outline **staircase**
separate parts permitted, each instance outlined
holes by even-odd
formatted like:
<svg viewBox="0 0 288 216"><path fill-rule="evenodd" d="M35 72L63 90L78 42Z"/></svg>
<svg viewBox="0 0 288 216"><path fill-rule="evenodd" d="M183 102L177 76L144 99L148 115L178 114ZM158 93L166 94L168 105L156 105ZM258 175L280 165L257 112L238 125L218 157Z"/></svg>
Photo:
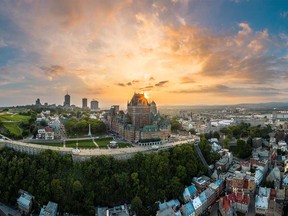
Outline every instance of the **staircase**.
<svg viewBox="0 0 288 216"><path fill-rule="evenodd" d="M212 175L212 171L209 167L209 166L206 161L203 155L199 146L199 143L197 142L196 141L194 145L196 150L196 151L202 163L206 168L207 166L208 171L208 175L210 176Z"/></svg>

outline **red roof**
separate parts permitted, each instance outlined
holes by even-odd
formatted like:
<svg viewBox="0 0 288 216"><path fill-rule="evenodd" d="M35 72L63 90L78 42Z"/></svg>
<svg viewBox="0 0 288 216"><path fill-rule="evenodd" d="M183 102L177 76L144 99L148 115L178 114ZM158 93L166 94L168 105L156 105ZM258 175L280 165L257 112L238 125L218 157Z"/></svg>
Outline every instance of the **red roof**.
<svg viewBox="0 0 288 216"><path fill-rule="evenodd" d="M248 179L245 178L243 186L244 189L248 189Z"/></svg>
<svg viewBox="0 0 288 216"><path fill-rule="evenodd" d="M46 127L45 130L47 132L54 132L54 128Z"/></svg>
<svg viewBox="0 0 288 216"><path fill-rule="evenodd" d="M228 200L227 196L225 196L221 199L223 199L223 208L225 212L229 210L231 208L230 204L230 200Z"/></svg>
<svg viewBox="0 0 288 216"><path fill-rule="evenodd" d="M225 196L224 198L223 196L223 208L225 209L229 207L230 205L230 201L233 202L241 203L244 204L248 205L250 200L249 195L245 194L241 192L236 193L238 194L232 193L230 194Z"/></svg>

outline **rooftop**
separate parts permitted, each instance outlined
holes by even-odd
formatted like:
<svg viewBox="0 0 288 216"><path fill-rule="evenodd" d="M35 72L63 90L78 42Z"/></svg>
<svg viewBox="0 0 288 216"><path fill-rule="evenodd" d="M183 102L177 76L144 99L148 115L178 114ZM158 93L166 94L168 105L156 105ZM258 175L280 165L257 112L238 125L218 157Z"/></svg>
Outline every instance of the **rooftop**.
<svg viewBox="0 0 288 216"><path fill-rule="evenodd" d="M146 99L144 94L138 93L134 93L134 94L129 104L130 105L134 106L141 105L147 105L149 104L147 99Z"/></svg>
<svg viewBox="0 0 288 216"><path fill-rule="evenodd" d="M24 194L20 194L22 195L17 199L17 203L27 208L30 208L28 207L32 204L32 200L33 196L26 192L22 193Z"/></svg>
<svg viewBox="0 0 288 216"><path fill-rule="evenodd" d="M185 210L186 208L185 215L186 216L192 215L190 214L196 211L195 210L195 209L192 203L190 202L189 202L185 204Z"/></svg>
<svg viewBox="0 0 288 216"><path fill-rule="evenodd" d="M193 199L192 203L193 201L193 205L195 209L195 210L201 207L202 203L199 197L197 197L194 199Z"/></svg>

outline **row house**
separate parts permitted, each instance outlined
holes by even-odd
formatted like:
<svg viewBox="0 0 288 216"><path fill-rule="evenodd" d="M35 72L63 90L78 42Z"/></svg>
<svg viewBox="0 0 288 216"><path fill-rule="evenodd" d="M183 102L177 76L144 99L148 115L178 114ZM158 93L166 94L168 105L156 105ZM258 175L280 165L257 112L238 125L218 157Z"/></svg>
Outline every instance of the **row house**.
<svg viewBox="0 0 288 216"><path fill-rule="evenodd" d="M238 211L243 213L247 213L250 202L250 195L243 192L234 193L234 192L230 194L220 198L219 203L219 208L221 215L226 216L231 216L235 215L234 213Z"/></svg>

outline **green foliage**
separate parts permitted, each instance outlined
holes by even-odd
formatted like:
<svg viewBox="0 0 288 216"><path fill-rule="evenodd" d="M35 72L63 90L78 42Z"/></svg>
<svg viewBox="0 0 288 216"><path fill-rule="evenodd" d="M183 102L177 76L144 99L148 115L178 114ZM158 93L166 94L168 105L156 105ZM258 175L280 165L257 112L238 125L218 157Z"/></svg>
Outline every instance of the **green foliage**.
<svg viewBox="0 0 288 216"><path fill-rule="evenodd" d="M28 136L30 131L29 130L31 125L34 124L34 119L31 117L26 115L14 114L1 114L0 117L0 132L4 135L10 138L15 139L21 139L24 137Z"/></svg>
<svg viewBox="0 0 288 216"><path fill-rule="evenodd" d="M193 128L188 131L193 135L197 134L196 133L196 130Z"/></svg>
<svg viewBox="0 0 288 216"><path fill-rule="evenodd" d="M40 126L44 127L48 126L47 122L43 119L40 121Z"/></svg>
<svg viewBox="0 0 288 216"><path fill-rule="evenodd" d="M262 187L264 187L273 188L274 190L274 181L267 181L265 177L262 183Z"/></svg>
<svg viewBox="0 0 288 216"><path fill-rule="evenodd" d="M208 141L205 136L206 135L201 135L200 138L200 144L199 146L203 155L205 158L208 164L213 164L216 160L220 159L220 155L218 153L210 151L212 150L212 148L211 143L210 145Z"/></svg>
<svg viewBox="0 0 288 216"><path fill-rule="evenodd" d="M31 156L5 148L0 151L0 202L15 205L18 194L18 190L22 189L26 190L35 196L35 201L41 205L46 204L50 200L58 203L62 212L68 212L76 214L87 215L93 214L95 206L119 205L125 203L131 203L133 210L141 215L155 215L156 211L155 202L159 200L163 201L181 196L185 186L191 184L191 178L207 171L202 167L192 145L182 145L161 153L143 154L139 153L129 160L115 160L114 158L106 156L94 157L86 161L79 163L73 162L71 155L60 156L57 152L49 151L45 151L38 155Z"/></svg>
<svg viewBox="0 0 288 216"><path fill-rule="evenodd" d="M181 125L179 121L175 118L174 118L170 120L171 128L172 131L175 132L181 129Z"/></svg>
<svg viewBox="0 0 288 216"><path fill-rule="evenodd" d="M238 141L237 139L237 144L236 148L230 148L230 149L233 153L235 155L238 157L242 158L246 158L250 156L252 152L252 147L243 140L239 139Z"/></svg>
<svg viewBox="0 0 288 216"><path fill-rule="evenodd" d="M242 123L239 125L233 126L229 126L221 129L220 131L226 135L229 138L235 137L237 139L250 137L253 138L257 137L261 137L265 139L269 139L269 133L272 132L272 129L270 125L268 125L264 127L259 126L253 127L250 126L250 124Z"/></svg>
<svg viewBox="0 0 288 216"><path fill-rule="evenodd" d="M216 131L214 132L210 131L209 133L205 133L205 137L207 140L213 138L221 139L220 138L220 134Z"/></svg>
<svg viewBox="0 0 288 216"><path fill-rule="evenodd" d="M89 128L89 123L91 126L91 130L92 134L100 133L104 133L106 130L106 126L102 121L95 119L89 119L88 121L84 119L82 119L78 120L77 118L73 117L72 118L68 120L65 124L65 128L68 135L72 136L76 134L79 135L87 135Z"/></svg>

